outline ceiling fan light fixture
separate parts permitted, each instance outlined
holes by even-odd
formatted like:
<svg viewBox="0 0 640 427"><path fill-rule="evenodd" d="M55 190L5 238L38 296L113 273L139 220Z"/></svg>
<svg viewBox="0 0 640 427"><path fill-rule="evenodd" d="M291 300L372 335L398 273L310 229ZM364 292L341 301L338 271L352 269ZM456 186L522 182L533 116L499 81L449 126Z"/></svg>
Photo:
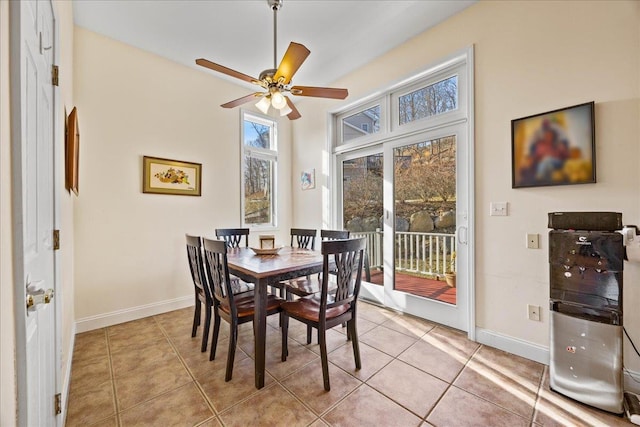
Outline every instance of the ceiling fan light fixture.
<svg viewBox="0 0 640 427"><path fill-rule="evenodd" d="M281 117L289 115L293 110L286 104L285 103L285 107L281 109L280 110L280 115Z"/></svg>
<svg viewBox="0 0 640 427"><path fill-rule="evenodd" d="M275 108L279 110L285 108L283 107L287 106L287 102L285 98L280 91L274 91L271 95L271 105Z"/></svg>
<svg viewBox="0 0 640 427"><path fill-rule="evenodd" d="M271 100L269 99L269 95L260 98L260 100L255 104L258 109L264 114L268 114L269 108L271 104Z"/></svg>

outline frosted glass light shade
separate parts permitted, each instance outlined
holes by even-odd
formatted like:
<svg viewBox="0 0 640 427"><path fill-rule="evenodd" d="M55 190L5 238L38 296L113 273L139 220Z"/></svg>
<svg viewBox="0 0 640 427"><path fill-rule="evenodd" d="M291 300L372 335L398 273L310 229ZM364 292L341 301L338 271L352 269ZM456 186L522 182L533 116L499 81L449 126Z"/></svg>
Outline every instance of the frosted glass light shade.
<svg viewBox="0 0 640 427"><path fill-rule="evenodd" d="M279 91L276 91L272 93L271 98L271 103L273 107L277 109L281 109L287 106L287 102L285 98Z"/></svg>
<svg viewBox="0 0 640 427"><path fill-rule="evenodd" d="M270 99L266 96L264 96L255 104L258 109L265 114L267 114L270 106L271 104Z"/></svg>

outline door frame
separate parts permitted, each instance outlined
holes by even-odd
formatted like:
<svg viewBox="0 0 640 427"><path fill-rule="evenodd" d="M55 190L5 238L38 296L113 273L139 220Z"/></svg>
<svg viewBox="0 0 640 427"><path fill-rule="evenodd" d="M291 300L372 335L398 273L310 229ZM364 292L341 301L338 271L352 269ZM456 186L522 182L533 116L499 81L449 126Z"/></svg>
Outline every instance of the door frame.
<svg viewBox="0 0 640 427"><path fill-rule="evenodd" d="M10 92L10 108L12 184L12 225L13 237L12 246L15 337L15 356L17 425L24 425L28 419L27 409L28 405L26 359L26 310L25 297L24 238L22 225L25 214L23 207L22 156L23 148L23 124L26 114L23 108L25 101L22 97L22 66L21 19L22 9L21 2L10 2L9 8L10 38L10 65L9 76L11 88L19 88ZM51 182L53 197L52 222L54 229L59 229L60 221L60 195L59 186L62 181L60 170L65 170L60 160L64 151L60 141L59 114L59 88L53 85L52 96L52 153ZM54 316L55 321L53 343L55 358L54 381L56 392L61 392L62 377L61 364L61 310L58 292L60 288L61 262L59 254L53 251L53 288L55 293ZM49 0L53 22L53 64L59 64L59 35L58 20L53 2ZM55 416L56 425L61 426L64 420L64 416Z"/></svg>
<svg viewBox="0 0 640 427"><path fill-rule="evenodd" d="M463 178L467 191L468 210L467 215L467 237L468 257L467 270L461 278L468 283L468 298L466 310L466 331L469 339L475 341L476 337L475 280L475 118L474 45L471 45L427 65L424 71L414 75L396 80L387 89L378 89L354 102L327 113L327 141L326 150L331 160L327 168L332 178L330 185L330 194L323 202L327 204L329 213L323 216L323 222L329 226L335 226L339 223L337 210L341 205L341 173L338 169L338 160L348 153L357 152L365 153L368 147L378 146L384 147L386 142L396 140L396 129L391 126L391 114L386 114L385 123L377 140L373 141L369 138L364 138L361 144L351 143L337 146L339 130L338 117L348 111L358 109L377 98L384 97L383 103L388 112L391 107L391 94L399 88L430 75L435 75L450 67L465 64L464 70L461 71L466 89L464 98L460 98L460 107L467 114L461 116L454 114L447 120L436 119L432 125L426 128L408 127L405 136L426 131L434 131L442 125L447 126L457 124L466 127L467 150L466 163L456 166L465 168L467 174ZM380 296L376 291L376 299ZM385 230L387 226L385 218Z"/></svg>

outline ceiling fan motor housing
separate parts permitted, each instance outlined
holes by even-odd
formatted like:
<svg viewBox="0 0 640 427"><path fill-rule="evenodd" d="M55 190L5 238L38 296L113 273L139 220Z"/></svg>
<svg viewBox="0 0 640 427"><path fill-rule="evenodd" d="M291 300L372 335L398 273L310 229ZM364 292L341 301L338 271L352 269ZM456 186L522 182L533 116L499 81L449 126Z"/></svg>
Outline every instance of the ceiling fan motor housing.
<svg viewBox="0 0 640 427"><path fill-rule="evenodd" d="M269 6L272 10L278 10L281 8L283 1L284 0L267 0L267 2Z"/></svg>

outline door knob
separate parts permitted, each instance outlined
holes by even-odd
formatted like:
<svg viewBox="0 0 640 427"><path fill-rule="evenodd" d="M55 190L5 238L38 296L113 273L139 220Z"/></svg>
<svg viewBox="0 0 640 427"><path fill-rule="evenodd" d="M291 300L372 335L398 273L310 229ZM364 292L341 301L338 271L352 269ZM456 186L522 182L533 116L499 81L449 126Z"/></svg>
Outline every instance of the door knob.
<svg viewBox="0 0 640 427"><path fill-rule="evenodd" d="M28 282L26 290L26 305L27 309L34 310L36 305L41 304L46 304L50 303L53 298L54 294L53 289L44 290L40 286L45 282L41 280L40 281Z"/></svg>

